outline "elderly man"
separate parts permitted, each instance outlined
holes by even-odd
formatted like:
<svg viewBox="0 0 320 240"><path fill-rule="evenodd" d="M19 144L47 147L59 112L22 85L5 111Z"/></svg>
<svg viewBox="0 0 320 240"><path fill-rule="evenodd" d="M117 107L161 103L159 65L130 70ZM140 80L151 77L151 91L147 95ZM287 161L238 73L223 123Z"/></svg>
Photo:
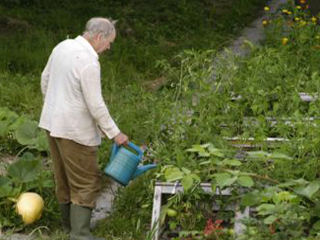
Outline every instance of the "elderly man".
<svg viewBox="0 0 320 240"><path fill-rule="evenodd" d="M54 48L41 77L41 88L44 101L39 127L47 130L56 186L56 193L62 217L63 228L70 233L71 240L89 240L97 239L91 234L89 229L92 210L95 206L96 197L100 187L100 180L101 174L98 167L97 158L98 147L101 143L101 138L105 135L119 145L128 144L128 137L120 131L110 115L103 99L101 91L100 65L97 56L109 49L116 36L114 23L106 18L92 18L87 23L83 35L76 38L63 41Z"/></svg>

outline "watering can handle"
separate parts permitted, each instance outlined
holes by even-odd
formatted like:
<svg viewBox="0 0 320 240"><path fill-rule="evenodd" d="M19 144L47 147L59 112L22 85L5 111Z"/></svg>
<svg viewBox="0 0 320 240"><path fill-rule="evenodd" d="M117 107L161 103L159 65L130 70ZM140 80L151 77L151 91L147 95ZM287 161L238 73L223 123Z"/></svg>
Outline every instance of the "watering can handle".
<svg viewBox="0 0 320 240"><path fill-rule="evenodd" d="M129 141L128 146L134 150L139 154L139 158L141 158L143 154L143 153L140 148L131 142L130 143ZM112 148L111 159L110 157L111 161L112 161L116 154L119 148L119 146L115 143L114 143Z"/></svg>
<svg viewBox="0 0 320 240"><path fill-rule="evenodd" d="M140 148L131 142L130 143L129 141L128 146L134 150L138 153L140 160L142 157L143 153Z"/></svg>

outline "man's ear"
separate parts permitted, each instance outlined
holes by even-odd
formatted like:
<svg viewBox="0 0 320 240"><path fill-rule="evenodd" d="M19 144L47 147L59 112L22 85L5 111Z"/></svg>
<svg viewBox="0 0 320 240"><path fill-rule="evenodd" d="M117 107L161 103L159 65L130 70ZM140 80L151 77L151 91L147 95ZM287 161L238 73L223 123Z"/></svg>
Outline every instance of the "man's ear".
<svg viewBox="0 0 320 240"><path fill-rule="evenodd" d="M98 33L100 34L95 35L95 37L94 37L96 41L100 41L102 37L102 33Z"/></svg>

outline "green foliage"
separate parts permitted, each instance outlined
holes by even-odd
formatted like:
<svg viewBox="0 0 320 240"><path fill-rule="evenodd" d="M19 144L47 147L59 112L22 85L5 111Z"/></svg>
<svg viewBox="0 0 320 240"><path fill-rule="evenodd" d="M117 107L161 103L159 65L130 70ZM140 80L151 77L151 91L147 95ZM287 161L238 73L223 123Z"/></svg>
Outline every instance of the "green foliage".
<svg viewBox="0 0 320 240"><path fill-rule="evenodd" d="M42 169L41 152L46 152L48 148L45 133L41 131L39 131L37 122L29 120L28 117L20 116L7 108L0 108L1 141L7 144L11 151L15 149L14 145L20 150L16 155L12 164L6 167L5 174L0 176L0 212L3 217L0 221L0 229L4 229L10 227L16 227L19 231L24 227L20 218L14 211L14 203L21 193L29 191L36 191L47 201L45 213L52 211L55 206L47 200L52 198L54 186L52 172L44 169ZM23 152L29 149L29 152Z"/></svg>
<svg viewBox="0 0 320 240"><path fill-rule="evenodd" d="M3 108L0 107L0 140L6 144L8 148L13 148L13 144L17 145L20 144L26 147L22 151L26 149L26 148L30 149L34 149L38 151L48 151L48 143L46 137L46 133L38 128L38 124L36 121L32 121L24 116L19 116L14 112L8 109L7 107Z"/></svg>

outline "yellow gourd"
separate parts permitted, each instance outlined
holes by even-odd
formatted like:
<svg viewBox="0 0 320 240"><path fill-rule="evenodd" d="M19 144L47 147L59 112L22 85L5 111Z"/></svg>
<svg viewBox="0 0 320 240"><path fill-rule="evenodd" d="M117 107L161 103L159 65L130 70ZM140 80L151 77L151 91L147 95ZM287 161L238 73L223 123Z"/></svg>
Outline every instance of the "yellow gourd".
<svg viewBox="0 0 320 240"><path fill-rule="evenodd" d="M20 195L16 204L16 210L19 215L21 215L22 219L25 224L30 224L34 222L40 218L44 207L44 203L43 199L39 195L35 193L28 192Z"/></svg>

